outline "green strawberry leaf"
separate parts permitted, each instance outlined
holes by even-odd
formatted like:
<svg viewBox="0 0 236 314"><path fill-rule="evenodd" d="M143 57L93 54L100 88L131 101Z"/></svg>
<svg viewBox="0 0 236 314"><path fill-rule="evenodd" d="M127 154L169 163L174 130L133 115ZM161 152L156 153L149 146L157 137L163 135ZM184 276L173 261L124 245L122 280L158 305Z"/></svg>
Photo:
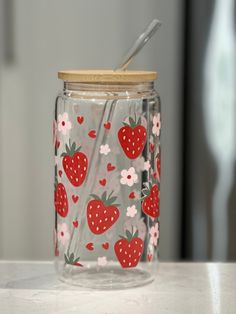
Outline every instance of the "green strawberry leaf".
<svg viewBox="0 0 236 314"><path fill-rule="evenodd" d="M137 125L141 125L141 117L139 117L137 124Z"/></svg>
<svg viewBox="0 0 236 314"><path fill-rule="evenodd" d="M132 236L132 235L129 230L126 230L126 236L129 242L130 240L131 242Z"/></svg>
<svg viewBox="0 0 236 314"><path fill-rule="evenodd" d="M112 197L106 201L107 206L108 205L111 205L112 204L116 201L117 197L113 196L115 197Z"/></svg>
<svg viewBox="0 0 236 314"><path fill-rule="evenodd" d="M71 147L71 150L74 152L76 148L76 143L74 141Z"/></svg>
<svg viewBox="0 0 236 314"><path fill-rule="evenodd" d="M90 194L90 196L96 200L100 200L100 199L97 195L93 194Z"/></svg>
<svg viewBox="0 0 236 314"><path fill-rule="evenodd" d="M139 237L138 236L139 233L138 230L136 230L133 236L133 238Z"/></svg>
<svg viewBox="0 0 236 314"><path fill-rule="evenodd" d="M80 257L79 257L74 260L74 264L78 262L80 259Z"/></svg>
<svg viewBox="0 0 236 314"><path fill-rule="evenodd" d="M128 123L124 122L123 121L123 125L126 126L130 126Z"/></svg>
<svg viewBox="0 0 236 314"><path fill-rule="evenodd" d="M71 253L69 259L70 264L73 264L74 258L74 253Z"/></svg>
<svg viewBox="0 0 236 314"><path fill-rule="evenodd" d="M66 149L67 156L68 155L70 155L70 149L66 143L66 147L65 145Z"/></svg>
<svg viewBox="0 0 236 314"><path fill-rule="evenodd" d="M70 263L68 258L66 254L64 254L64 258L67 265L68 264Z"/></svg>
<svg viewBox="0 0 236 314"><path fill-rule="evenodd" d="M107 192L106 191L102 194L101 198L103 202L106 202L107 198Z"/></svg>

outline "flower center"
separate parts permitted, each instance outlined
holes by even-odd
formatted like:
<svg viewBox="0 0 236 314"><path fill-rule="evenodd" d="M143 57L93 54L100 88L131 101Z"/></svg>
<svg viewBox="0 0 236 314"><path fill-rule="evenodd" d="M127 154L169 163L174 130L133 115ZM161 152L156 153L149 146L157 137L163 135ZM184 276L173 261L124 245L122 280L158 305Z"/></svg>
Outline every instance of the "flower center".
<svg viewBox="0 0 236 314"><path fill-rule="evenodd" d="M155 232L154 235L154 237L157 237L157 232Z"/></svg>
<svg viewBox="0 0 236 314"><path fill-rule="evenodd" d="M64 236L64 232L62 230L61 232L61 236L63 237Z"/></svg>
<svg viewBox="0 0 236 314"><path fill-rule="evenodd" d="M159 122L157 122L156 125L159 129Z"/></svg>
<svg viewBox="0 0 236 314"><path fill-rule="evenodd" d="M65 126L65 121L62 121L62 126Z"/></svg>
<svg viewBox="0 0 236 314"><path fill-rule="evenodd" d="M131 179L131 175L129 175L128 174L127 179Z"/></svg>

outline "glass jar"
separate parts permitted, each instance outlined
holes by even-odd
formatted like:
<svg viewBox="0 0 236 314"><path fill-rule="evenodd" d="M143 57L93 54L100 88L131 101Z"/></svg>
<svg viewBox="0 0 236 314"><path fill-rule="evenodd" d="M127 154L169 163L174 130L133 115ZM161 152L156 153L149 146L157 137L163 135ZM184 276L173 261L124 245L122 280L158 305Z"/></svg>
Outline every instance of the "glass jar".
<svg viewBox="0 0 236 314"><path fill-rule="evenodd" d="M138 71L115 72L111 71L62 71L57 74L64 82L64 88L56 100L54 127L55 165L55 190L54 194L55 212L55 244L56 268L60 279L69 283L93 288L110 289L128 288L149 283L153 280L158 260L160 184L160 99L154 88L154 81L157 76L156 72Z"/></svg>

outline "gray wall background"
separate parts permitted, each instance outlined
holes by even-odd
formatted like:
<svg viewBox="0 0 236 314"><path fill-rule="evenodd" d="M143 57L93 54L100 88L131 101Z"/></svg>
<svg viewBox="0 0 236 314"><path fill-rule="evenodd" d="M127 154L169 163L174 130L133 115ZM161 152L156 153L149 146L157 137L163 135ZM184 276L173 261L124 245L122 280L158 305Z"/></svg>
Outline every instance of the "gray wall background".
<svg viewBox="0 0 236 314"><path fill-rule="evenodd" d="M181 206L180 208L181 168L181 108L182 56L181 52L183 9L182 0L109 0L92 1L32 0L7 0L12 2L10 18L4 20L4 1L0 0L1 17L0 22L0 149L0 259L50 259L54 256L52 242L54 213L53 200L53 177L52 116L55 96L63 84L57 80L57 70L69 68L110 68L115 66L135 38L153 18L158 17L163 23L163 27L136 59L130 68L137 69L151 69L160 72L156 87L162 98L162 174L161 199L161 230L160 253L162 259L167 260L179 259L179 241ZM6 58L5 49L9 47L12 58Z"/></svg>

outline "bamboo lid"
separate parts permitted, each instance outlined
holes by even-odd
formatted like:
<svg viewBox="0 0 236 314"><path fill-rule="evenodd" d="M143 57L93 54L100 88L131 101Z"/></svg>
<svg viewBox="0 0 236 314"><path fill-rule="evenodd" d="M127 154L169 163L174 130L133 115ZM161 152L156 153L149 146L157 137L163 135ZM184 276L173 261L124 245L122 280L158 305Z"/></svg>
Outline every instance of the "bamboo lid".
<svg viewBox="0 0 236 314"><path fill-rule="evenodd" d="M147 82L154 81L157 77L157 72L151 71L118 71L116 72L112 70L67 70L63 71L58 71L58 78L67 81L71 82L98 83L126 83Z"/></svg>

